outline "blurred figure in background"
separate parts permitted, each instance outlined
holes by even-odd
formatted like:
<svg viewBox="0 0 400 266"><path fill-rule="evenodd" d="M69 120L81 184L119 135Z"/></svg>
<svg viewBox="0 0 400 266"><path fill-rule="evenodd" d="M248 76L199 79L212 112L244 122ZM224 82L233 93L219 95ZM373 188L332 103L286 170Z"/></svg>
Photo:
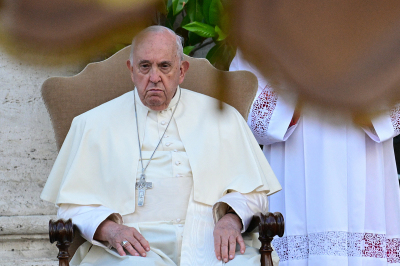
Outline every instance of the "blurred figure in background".
<svg viewBox="0 0 400 266"><path fill-rule="evenodd" d="M280 265L286 266L309 265L342 265L400 265L400 202L399 187L393 148L393 137L400 133L400 106L395 107L389 112L372 119L370 124L364 127L355 125L350 113L333 113L320 107L306 105L296 109L297 99L287 91L281 90L277 93L255 68L243 59L239 50L230 66L230 70L249 70L258 76L259 89L248 118L248 124L259 143L263 146L264 153L283 188L281 192L270 198L270 212L279 211L285 216L285 237L275 239L273 243L280 258Z"/></svg>

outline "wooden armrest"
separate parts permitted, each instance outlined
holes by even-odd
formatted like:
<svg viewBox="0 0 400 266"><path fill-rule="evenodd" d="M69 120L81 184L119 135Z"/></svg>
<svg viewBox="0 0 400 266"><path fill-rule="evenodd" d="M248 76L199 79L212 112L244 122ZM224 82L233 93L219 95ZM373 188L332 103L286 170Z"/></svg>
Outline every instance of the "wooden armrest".
<svg viewBox="0 0 400 266"><path fill-rule="evenodd" d="M273 213L267 212L266 214L258 213L254 215L252 220L246 232L253 232L258 226L259 234L259 239L261 242L260 255L261 253L261 266L273 266L271 253L273 250L271 246L271 242L276 235L282 237L284 233L284 219L281 213L277 212Z"/></svg>
<svg viewBox="0 0 400 266"><path fill-rule="evenodd" d="M268 212L265 214L259 213L255 214L246 232L251 232L258 228L259 232L259 239L261 242L260 255L261 253L261 266L273 266L271 253L273 250L270 243L275 235L282 237L284 233L284 219L281 213L277 212L273 213ZM57 257L59 260L59 266L69 266L69 260L70 256L68 249L73 241L74 235L74 226L71 219L67 220L67 221L61 219L56 221L52 220L49 221L49 232L50 242L53 243L57 241L56 247L60 250Z"/></svg>
<svg viewBox="0 0 400 266"><path fill-rule="evenodd" d="M57 257L59 260L59 266L69 266L69 260L70 256L68 250L69 247L73 240L74 232L73 224L71 219L67 220L67 221L61 219L56 221L52 220L49 221L49 233L50 243L57 241L56 247L60 250Z"/></svg>

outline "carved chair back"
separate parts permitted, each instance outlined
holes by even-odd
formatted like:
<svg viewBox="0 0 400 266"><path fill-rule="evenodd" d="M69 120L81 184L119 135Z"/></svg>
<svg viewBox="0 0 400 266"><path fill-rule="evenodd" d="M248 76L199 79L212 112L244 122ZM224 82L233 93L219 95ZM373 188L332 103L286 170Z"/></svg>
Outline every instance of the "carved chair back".
<svg viewBox="0 0 400 266"><path fill-rule="evenodd" d="M126 66L126 62L129 57L130 49L130 45L104 61L88 64L85 69L75 76L69 77L52 77L46 80L42 86L42 96L49 112L54 130L58 149L60 148L67 134L74 117L134 89L129 70ZM245 71L238 71L230 72L217 70L205 59L193 58L185 55L185 60L189 61L190 65L184 81L180 86L215 98L219 95L218 84L226 93L225 102L236 108L246 120L252 102L256 94L258 83L257 78L251 72Z"/></svg>

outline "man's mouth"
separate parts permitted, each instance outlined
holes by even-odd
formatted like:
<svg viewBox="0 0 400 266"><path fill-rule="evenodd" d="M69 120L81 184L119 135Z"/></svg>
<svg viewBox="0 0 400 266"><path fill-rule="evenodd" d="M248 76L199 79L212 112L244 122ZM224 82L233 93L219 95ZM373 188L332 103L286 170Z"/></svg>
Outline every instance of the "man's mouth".
<svg viewBox="0 0 400 266"><path fill-rule="evenodd" d="M159 96L161 92L162 94L163 92L163 90L159 88L152 88L147 90L147 95L151 97L152 96Z"/></svg>
<svg viewBox="0 0 400 266"><path fill-rule="evenodd" d="M150 92L151 91L164 91L160 88L156 87L153 87L147 90L148 91Z"/></svg>

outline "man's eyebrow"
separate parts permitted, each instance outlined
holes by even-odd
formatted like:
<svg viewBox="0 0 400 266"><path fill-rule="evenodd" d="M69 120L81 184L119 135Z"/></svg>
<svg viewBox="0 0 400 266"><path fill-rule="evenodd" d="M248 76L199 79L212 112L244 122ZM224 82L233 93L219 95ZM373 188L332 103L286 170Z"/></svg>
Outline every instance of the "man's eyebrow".
<svg viewBox="0 0 400 266"><path fill-rule="evenodd" d="M159 65L165 64L172 65L172 61L169 61L165 60L167 61L162 61Z"/></svg>
<svg viewBox="0 0 400 266"><path fill-rule="evenodd" d="M148 60L140 60L139 62L139 66L141 64L148 63L152 63Z"/></svg>

